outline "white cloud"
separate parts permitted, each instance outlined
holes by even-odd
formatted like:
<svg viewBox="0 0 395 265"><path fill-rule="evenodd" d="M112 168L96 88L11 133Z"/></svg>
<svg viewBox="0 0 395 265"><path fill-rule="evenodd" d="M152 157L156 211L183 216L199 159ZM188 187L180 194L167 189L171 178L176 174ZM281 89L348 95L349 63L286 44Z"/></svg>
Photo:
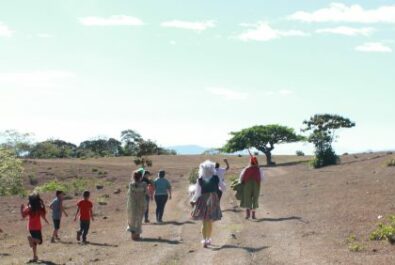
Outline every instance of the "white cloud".
<svg viewBox="0 0 395 265"><path fill-rule="evenodd" d="M12 36L13 32L7 25L0 21L0 37L7 37L7 38Z"/></svg>
<svg viewBox="0 0 395 265"><path fill-rule="evenodd" d="M296 30L291 30L285 31L274 29L267 23L265 22L259 22L257 25L243 24L240 25L244 27L248 27L252 28L244 32L239 35L238 38L243 41L268 41L284 37L298 36L300 37L304 36L308 36L308 34L302 31Z"/></svg>
<svg viewBox="0 0 395 265"><path fill-rule="evenodd" d="M366 43L362 45L355 47L355 50L361 52L370 52L387 53L391 53L392 51L393 50L389 47L379 42L372 42L370 43Z"/></svg>
<svg viewBox="0 0 395 265"><path fill-rule="evenodd" d="M332 28L324 28L316 30L316 33L326 33L343 35L350 36L355 36L359 35L363 36L367 36L371 35L374 31L374 28L367 27L365 28L357 28L342 26L338 27Z"/></svg>
<svg viewBox="0 0 395 265"><path fill-rule="evenodd" d="M114 16L106 17L108 18L91 16L82 18L79 19L80 23L85 26L139 26L144 25L143 21L141 19L134 17L123 15L112 15Z"/></svg>
<svg viewBox="0 0 395 265"><path fill-rule="evenodd" d="M248 94L246 93L241 92L228 89L220 87L209 87L211 88L207 88L207 91L213 95L221 97L226 100L245 100L248 98Z"/></svg>
<svg viewBox="0 0 395 265"><path fill-rule="evenodd" d="M289 16L288 19L306 22L341 22L364 23L395 23L395 5L386 6L382 6L375 9L365 9L357 4L348 6L348 5L341 3L331 3L329 7L320 9L312 12L299 11Z"/></svg>
<svg viewBox="0 0 395 265"><path fill-rule="evenodd" d="M202 31L215 27L215 22L213 21L196 21L198 22L175 20L171 20L173 21L166 21L161 23L161 26L164 27L175 28L191 30L198 31L198 32Z"/></svg>
<svg viewBox="0 0 395 265"><path fill-rule="evenodd" d="M172 40L168 43L171 45L176 45L178 43L174 40Z"/></svg>
<svg viewBox="0 0 395 265"><path fill-rule="evenodd" d="M8 85L22 87L26 87L45 88L53 86L59 84L57 83L66 79L72 78L75 76L73 73L65 71L57 71L51 70L53 71L44 71L24 72L20 72L0 73L0 85Z"/></svg>

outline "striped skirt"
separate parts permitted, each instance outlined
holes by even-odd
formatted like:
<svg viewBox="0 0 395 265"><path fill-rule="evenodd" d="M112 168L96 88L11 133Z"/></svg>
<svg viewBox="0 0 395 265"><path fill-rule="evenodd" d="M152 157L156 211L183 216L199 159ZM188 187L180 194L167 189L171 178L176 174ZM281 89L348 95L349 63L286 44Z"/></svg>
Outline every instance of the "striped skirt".
<svg viewBox="0 0 395 265"><path fill-rule="evenodd" d="M211 192L213 193L205 193L201 195L198 199L194 208L192 212L192 219L195 220L205 220L216 221L221 220L222 216L222 214L220 206L220 201L217 193L215 192Z"/></svg>

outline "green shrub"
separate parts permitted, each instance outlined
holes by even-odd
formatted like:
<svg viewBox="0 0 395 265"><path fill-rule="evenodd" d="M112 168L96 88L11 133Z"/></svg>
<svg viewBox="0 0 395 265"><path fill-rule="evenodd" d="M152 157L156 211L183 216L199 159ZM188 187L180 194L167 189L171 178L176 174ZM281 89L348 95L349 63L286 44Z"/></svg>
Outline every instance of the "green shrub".
<svg viewBox="0 0 395 265"><path fill-rule="evenodd" d="M376 240L378 241L383 240L387 240L391 242L391 244L394 239L395 233L395 215L392 215L388 217L389 221L388 223L379 223L377 229L373 231L370 235L370 240Z"/></svg>
<svg viewBox="0 0 395 265"><path fill-rule="evenodd" d="M297 152L296 150L296 155L299 156L305 156L305 153L303 151L299 150Z"/></svg>
<svg viewBox="0 0 395 265"><path fill-rule="evenodd" d="M1 148L0 149L0 196L9 195L25 195L26 193L23 184L23 172L22 161L15 156L11 151Z"/></svg>
<svg viewBox="0 0 395 265"><path fill-rule="evenodd" d="M52 180L48 182L43 184L43 185L36 187L36 189L35 190L39 192L54 192L58 190L60 190L64 192L68 192L69 191L69 187L67 185L56 180Z"/></svg>
<svg viewBox="0 0 395 265"><path fill-rule="evenodd" d="M199 177L199 169L197 168L193 168L189 175L188 179L190 184L196 184L197 180Z"/></svg>
<svg viewBox="0 0 395 265"><path fill-rule="evenodd" d="M395 159L392 159L388 161L387 164L388 167L395 167Z"/></svg>
<svg viewBox="0 0 395 265"><path fill-rule="evenodd" d="M74 180L70 183L72 191L75 192L80 193L84 192L87 188L88 186L88 182L87 180L82 178L79 178Z"/></svg>
<svg viewBox="0 0 395 265"><path fill-rule="evenodd" d="M80 178L79 178L69 182L61 182L57 180L52 180L43 184L43 185L36 187L35 191L42 192L54 192L58 190L60 190L66 193L71 192L77 193L81 193L87 189L88 185L89 184L87 180Z"/></svg>
<svg viewBox="0 0 395 265"><path fill-rule="evenodd" d="M339 158L331 148L327 148L327 149L320 151L316 152L316 156L314 158L311 162L311 166L315 168L319 168L331 165L336 165L340 160Z"/></svg>
<svg viewBox="0 0 395 265"><path fill-rule="evenodd" d="M347 238L346 242L348 245L348 249L353 252L359 252L364 250L365 248L362 243L358 242L358 241L355 235L353 234L352 234Z"/></svg>

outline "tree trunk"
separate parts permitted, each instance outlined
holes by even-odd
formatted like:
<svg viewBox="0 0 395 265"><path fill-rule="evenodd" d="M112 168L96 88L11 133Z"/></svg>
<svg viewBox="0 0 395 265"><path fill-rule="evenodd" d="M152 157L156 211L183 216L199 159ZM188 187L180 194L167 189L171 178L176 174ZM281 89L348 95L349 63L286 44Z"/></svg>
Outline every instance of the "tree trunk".
<svg viewBox="0 0 395 265"><path fill-rule="evenodd" d="M273 149L274 151L274 147L273 143L269 143L270 146L266 146L263 151L264 155L265 154L267 162L267 166L270 167L270 166L274 166L275 164L272 160L272 155L271 153Z"/></svg>
<svg viewBox="0 0 395 265"><path fill-rule="evenodd" d="M266 157L267 165L268 167L269 165L269 167L274 165L274 163L272 161L272 156L271 151L268 151L264 152L264 153Z"/></svg>

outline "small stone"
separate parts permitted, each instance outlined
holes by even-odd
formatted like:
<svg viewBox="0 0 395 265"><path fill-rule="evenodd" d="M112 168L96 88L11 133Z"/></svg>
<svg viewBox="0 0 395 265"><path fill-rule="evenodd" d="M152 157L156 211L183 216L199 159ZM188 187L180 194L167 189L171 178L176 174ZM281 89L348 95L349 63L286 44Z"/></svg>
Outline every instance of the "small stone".
<svg viewBox="0 0 395 265"><path fill-rule="evenodd" d="M121 193L121 189L117 189L112 193L116 194L120 194Z"/></svg>
<svg viewBox="0 0 395 265"><path fill-rule="evenodd" d="M194 250L189 250L188 253L194 253L196 251Z"/></svg>
<svg viewBox="0 0 395 265"><path fill-rule="evenodd" d="M109 218L106 216L105 216L101 219L106 220Z"/></svg>
<svg viewBox="0 0 395 265"><path fill-rule="evenodd" d="M97 190L101 190L105 187L102 185L96 185L96 188Z"/></svg>

